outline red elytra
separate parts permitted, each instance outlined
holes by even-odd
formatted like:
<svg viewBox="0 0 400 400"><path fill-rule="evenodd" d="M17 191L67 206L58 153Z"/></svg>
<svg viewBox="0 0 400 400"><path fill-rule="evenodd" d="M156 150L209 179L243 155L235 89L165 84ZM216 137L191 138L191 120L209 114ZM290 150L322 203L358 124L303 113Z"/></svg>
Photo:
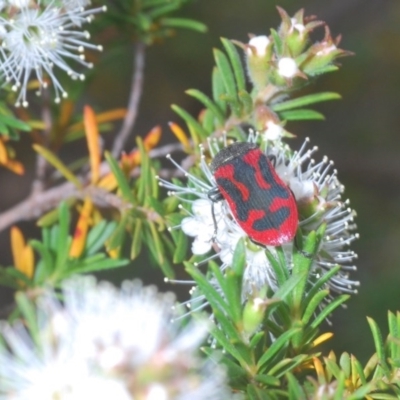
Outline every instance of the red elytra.
<svg viewBox="0 0 400 400"><path fill-rule="evenodd" d="M251 240L258 244L266 246L278 246L293 240L298 226L298 213L295 199L291 191L285 183L280 179L268 157L262 152L256 144L237 142L220 150L211 163L211 170L218 186L208 193L210 199L214 201L226 200L234 218Z"/></svg>

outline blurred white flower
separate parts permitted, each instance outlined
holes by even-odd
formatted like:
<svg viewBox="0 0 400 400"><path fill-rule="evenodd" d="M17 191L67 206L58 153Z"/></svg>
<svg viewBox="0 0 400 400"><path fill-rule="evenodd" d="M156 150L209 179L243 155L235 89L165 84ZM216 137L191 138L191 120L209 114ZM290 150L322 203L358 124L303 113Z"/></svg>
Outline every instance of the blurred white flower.
<svg viewBox="0 0 400 400"><path fill-rule="evenodd" d="M3 336L7 347L0 346L0 399L27 400L35 399L48 400L79 400L93 398L100 400L124 400L141 398L152 399L201 400L230 398L230 394L225 383L225 375L218 365L207 362L199 358L197 349L207 334L207 324L202 322L192 323L181 329L171 319L175 316L172 312L174 297L169 294L158 294L153 287L143 288L139 282L124 282L121 291L105 283L97 284L92 277L73 279L63 285L63 306L59 302L54 292L48 292L38 303L36 322L38 326L31 337L24 325L20 322L12 326L2 323L0 332Z"/></svg>
<svg viewBox="0 0 400 400"><path fill-rule="evenodd" d="M104 12L105 7L89 10L83 8L87 1L79 0L67 0L59 6L52 2L45 7L31 2L17 1L10 12L10 16L0 15L0 73L6 83L10 83L13 91L18 92L16 105L28 106L27 93L29 79L35 77L39 82L40 90L47 87L50 80L55 92L55 101L58 102L68 95L52 70L56 67L64 71L73 79L84 79L84 75L76 71L69 66L69 61L73 61L88 68L92 67L91 63L85 61L84 50L89 49L101 50L101 47L88 43L90 36L88 32L80 30L81 25L91 21L93 13Z"/></svg>

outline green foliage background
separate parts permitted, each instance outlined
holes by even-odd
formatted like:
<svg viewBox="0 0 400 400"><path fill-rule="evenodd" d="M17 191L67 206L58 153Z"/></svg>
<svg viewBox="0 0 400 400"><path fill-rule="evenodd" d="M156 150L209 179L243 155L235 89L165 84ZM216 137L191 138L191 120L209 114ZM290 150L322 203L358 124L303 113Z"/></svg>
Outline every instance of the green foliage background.
<svg viewBox="0 0 400 400"><path fill-rule="evenodd" d="M209 27L208 33L202 34L182 30L176 38L148 49L144 93L135 134L143 135L156 124L163 124L165 142L171 141L166 122L179 119L168 106L174 102L196 115L201 106L194 99L184 94L184 90L194 87L210 94L210 75L213 64L212 47L221 47L219 36L245 41L248 33L261 34L269 32L269 28L279 25L279 18L275 5L281 5L291 15L301 7L305 7L307 15L315 14L331 26L333 37L341 33L344 38L340 47L355 52L355 57L343 59L344 68L317 81L318 91L337 91L343 96L343 100L319 105L318 109L327 117L326 122L302 122L288 125L289 130L297 134L300 144L307 135L320 149L317 158L327 155L334 161L341 181L346 185L345 197L350 198L352 206L358 213L357 223L361 237L353 246L359 255L357 276L352 276L361 281L360 293L347 302L348 309L336 312L332 319L335 336L333 342L335 350L352 352L363 361L373 352L373 342L365 315L373 317L386 335L387 310L398 310L400 306L400 158L400 115L399 110L400 68L400 2L389 0L305 0L301 1L241 0L199 0L184 8L180 14L206 23ZM92 82L88 100L104 109L125 106L132 64L132 49L128 48L106 49L100 72ZM31 177L28 166L26 176L22 178L0 170L0 186L4 192L0 195L0 210L6 209L27 194ZM153 281L157 275L162 289L180 289L163 285L160 271L147 265L144 258L139 270L134 271L128 267L110 273L115 281L140 275L145 282ZM9 231L0 235L1 261L3 265L9 263ZM26 149L18 148L19 153L26 152L25 164L34 165L34 154L23 140ZM28 224L31 229L30 237L36 233L32 223ZM1 297L7 302L7 293L2 289ZM315 92L317 88L309 87L307 91ZM74 154L81 149L70 149ZM322 35L321 30L317 30L317 35ZM134 146L133 136L130 144Z"/></svg>

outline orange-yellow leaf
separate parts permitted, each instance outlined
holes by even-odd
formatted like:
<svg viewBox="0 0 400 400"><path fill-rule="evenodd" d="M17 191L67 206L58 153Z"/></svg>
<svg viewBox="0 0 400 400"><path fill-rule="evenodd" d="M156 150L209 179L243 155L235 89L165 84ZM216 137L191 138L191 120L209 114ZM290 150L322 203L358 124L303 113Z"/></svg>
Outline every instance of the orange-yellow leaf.
<svg viewBox="0 0 400 400"><path fill-rule="evenodd" d="M335 353L331 350L329 353L327 358L335 362L336 362L336 357Z"/></svg>
<svg viewBox="0 0 400 400"><path fill-rule="evenodd" d="M323 334L322 334L318 337L312 342L312 347L315 347L324 342L332 338L333 337L333 333L331 332L327 332Z"/></svg>
<svg viewBox="0 0 400 400"><path fill-rule="evenodd" d="M15 268L26 275L28 278L32 278L34 269L34 255L33 250L30 246L26 245L25 240L20 229L15 226L11 227L11 247L13 258Z"/></svg>
<svg viewBox="0 0 400 400"><path fill-rule="evenodd" d="M23 263L20 270L22 272L29 278L33 278L34 268L34 253L33 248L27 245L24 249L22 255L22 259Z"/></svg>
<svg viewBox="0 0 400 400"><path fill-rule="evenodd" d="M138 149L134 149L134 150L127 154L126 153L122 153L120 161L120 165L122 169L127 175L136 167L141 164L141 157L140 153ZM155 147L159 142L161 138L162 128L158 125L153 128L150 131L145 137L143 141L144 149L147 151L149 151Z"/></svg>
<svg viewBox="0 0 400 400"><path fill-rule="evenodd" d="M91 223L93 226L99 223L104 220L104 216L102 214L97 208L93 208L92 214L91 217Z"/></svg>
<svg viewBox="0 0 400 400"><path fill-rule="evenodd" d="M60 111L59 116L58 125L63 128L66 127L71 119L75 105L75 102L74 102L70 100L66 99L61 103L60 107Z"/></svg>
<svg viewBox="0 0 400 400"><path fill-rule="evenodd" d="M127 110L124 108L121 108L117 109L111 110L97 114L96 118L98 123L110 122L115 120L122 119L126 116Z"/></svg>
<svg viewBox="0 0 400 400"><path fill-rule="evenodd" d="M108 249L107 252L110 257L110 258L117 259L119 256L120 250L119 246L118 248Z"/></svg>
<svg viewBox="0 0 400 400"><path fill-rule="evenodd" d="M134 150L128 154L124 153L122 153L120 161L120 165L123 171L127 174L137 166L139 165L141 161L141 157L140 153L138 149Z"/></svg>
<svg viewBox="0 0 400 400"><path fill-rule="evenodd" d="M22 262L21 258L22 252L25 246L25 241L23 236L22 233L18 227L14 226L13 226L10 233L11 235L11 247L14 264L18 270Z"/></svg>
<svg viewBox="0 0 400 400"><path fill-rule="evenodd" d="M90 220L91 215L93 208L93 204L90 198L86 198L82 207L78 221L75 229L74 234L69 253L69 256L73 258L78 258L82 253L85 247Z"/></svg>
<svg viewBox="0 0 400 400"><path fill-rule="evenodd" d="M184 148L188 148L190 146L190 142L189 139L181 127L177 124L173 122L169 122L169 126L174 135L176 136L180 143L182 143L182 144Z"/></svg>
<svg viewBox="0 0 400 400"><path fill-rule="evenodd" d="M324 382L325 380L325 376L324 369L321 362L318 358L314 357L313 358L314 367L320 382L321 384L321 378Z"/></svg>
<svg viewBox="0 0 400 400"><path fill-rule="evenodd" d="M90 161L91 169L91 182L95 184L98 180L100 175L100 170L101 150L100 145L98 128L96 120L96 116L93 110L90 106L84 106L84 121L85 131L89 152Z"/></svg>
<svg viewBox="0 0 400 400"><path fill-rule="evenodd" d="M100 188L102 188L108 191L112 191L117 188L117 181L113 173L110 172L100 179L96 186Z"/></svg>
<svg viewBox="0 0 400 400"><path fill-rule="evenodd" d="M99 124L112 121L121 119L125 117L127 111L123 108L119 108L121 109L116 109L96 114L96 120L98 124ZM68 132L68 134L81 131L84 127L84 124L81 122L77 122L69 127Z"/></svg>
<svg viewBox="0 0 400 400"><path fill-rule="evenodd" d="M9 159L5 165L4 163L4 166L16 174L21 175L23 175L25 171L24 168L23 164L18 161Z"/></svg>
<svg viewBox="0 0 400 400"><path fill-rule="evenodd" d="M0 163L2 164L6 164L8 160L8 154L7 149L2 140L0 140Z"/></svg>
<svg viewBox="0 0 400 400"><path fill-rule="evenodd" d="M159 142L161 138L162 129L160 125L158 125L153 128L149 132L144 139L143 144L144 144L144 148L148 151L154 148Z"/></svg>

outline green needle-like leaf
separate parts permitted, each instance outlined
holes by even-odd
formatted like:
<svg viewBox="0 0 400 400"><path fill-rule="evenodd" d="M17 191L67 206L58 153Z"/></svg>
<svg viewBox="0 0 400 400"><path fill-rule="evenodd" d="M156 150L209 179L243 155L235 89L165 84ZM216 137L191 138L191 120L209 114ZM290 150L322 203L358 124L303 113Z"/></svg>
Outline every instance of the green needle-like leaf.
<svg viewBox="0 0 400 400"><path fill-rule="evenodd" d="M295 328L294 329L290 329L277 338L268 349L261 357L257 362L257 366L259 370L263 370L267 369L267 363L281 350L286 346L288 346L290 340L295 334L299 332L299 329Z"/></svg>
<svg viewBox="0 0 400 400"><path fill-rule="evenodd" d="M367 316L367 320L371 330L373 336L376 353L378 357L380 367L382 368L385 374L389 374L390 373L390 369L387 363L386 357L385 354L385 348L381 332L378 326L375 321L371 318Z"/></svg>
<svg viewBox="0 0 400 400"><path fill-rule="evenodd" d="M390 357L395 360L399 358L400 344L399 346L400 340L399 333L396 315L389 311L388 313L389 333L388 346L389 344Z"/></svg>
<svg viewBox="0 0 400 400"><path fill-rule="evenodd" d="M305 304L308 304L311 300L320 290L324 288L325 284L342 268L338 265L329 270L328 272L323 275L315 282L313 282L313 284L305 299Z"/></svg>
<svg viewBox="0 0 400 400"><path fill-rule="evenodd" d="M119 190L120 190L124 199L128 201L133 204L136 202L133 196L132 191L126 178L123 172L116 161L109 152L105 152L105 157L110 166L110 168L117 181Z"/></svg>
<svg viewBox="0 0 400 400"><path fill-rule="evenodd" d="M232 66L236 81L238 91L242 91L245 90L245 76L243 66L240 57L236 48L230 40L224 38L220 38L228 55L230 62Z"/></svg>
<svg viewBox="0 0 400 400"><path fill-rule="evenodd" d="M289 100L272 105L271 108L276 112L286 111L295 108L303 107L307 105L323 102L325 101L341 99L341 97L338 93L332 92L320 92L322 93L317 93L299 97L295 99Z"/></svg>
<svg viewBox="0 0 400 400"><path fill-rule="evenodd" d="M31 336L37 348L41 350L41 342L39 337L40 335L40 331L34 305L32 302L24 292L16 292L15 299L19 309L24 318L26 326L27 326Z"/></svg>
<svg viewBox="0 0 400 400"><path fill-rule="evenodd" d="M289 274L288 269L286 265L286 261L281 247L277 248L278 260L267 248L266 251L266 255L271 265L274 270L279 286L282 286L289 278Z"/></svg>
<svg viewBox="0 0 400 400"><path fill-rule="evenodd" d="M310 325L313 329L318 327L335 309L350 298L350 296L348 295L342 295L336 298L327 305L324 308L321 312L314 320Z"/></svg>
<svg viewBox="0 0 400 400"><path fill-rule="evenodd" d="M37 153L38 153L50 164L61 173L64 177L75 185L79 188L81 188L82 184L79 180L74 174L56 155L46 148L37 144L35 144L32 146Z"/></svg>
<svg viewBox="0 0 400 400"><path fill-rule="evenodd" d="M343 352L341 356L339 362L339 364L342 370L345 374L346 378L349 378L351 373L351 360L349 355L347 352Z"/></svg>
<svg viewBox="0 0 400 400"><path fill-rule="evenodd" d="M29 124L18 119L12 116L0 115L0 122L12 128L28 132L32 130Z"/></svg>
<svg viewBox="0 0 400 400"><path fill-rule="evenodd" d="M85 255L90 256L94 254L98 251L103 247L106 240L111 236L112 232L116 229L117 225L116 221L110 222L105 221L107 220L102 220L92 228L89 232L86 240L85 251Z"/></svg>
<svg viewBox="0 0 400 400"><path fill-rule="evenodd" d="M159 6L154 8L154 9L147 12L147 16L153 19L153 20L177 10L178 10L180 5L177 3L173 3L171 4L167 4L164 6Z"/></svg>
<svg viewBox="0 0 400 400"><path fill-rule="evenodd" d="M305 120L323 120L325 119L324 115L319 112L313 110L307 109L301 109L297 110L294 110L278 112L282 120L290 121Z"/></svg>
<svg viewBox="0 0 400 400"><path fill-rule="evenodd" d="M131 260L135 259L140 253L141 251L143 239L142 231L143 227L143 223L141 219L137 218L134 223L131 246L130 256Z"/></svg>
<svg viewBox="0 0 400 400"><path fill-rule="evenodd" d="M305 273L298 273L300 274L293 275L285 282L280 286L278 290L274 293L273 298L276 299L285 300L288 295L292 293L293 289L304 279L305 275Z"/></svg>
<svg viewBox="0 0 400 400"><path fill-rule="evenodd" d="M223 52L217 49L214 49L214 56L217 66L220 71L223 83L224 81L225 92L232 100L233 102L237 102L237 89L233 72L230 64L227 58Z"/></svg>
<svg viewBox="0 0 400 400"><path fill-rule="evenodd" d="M225 122L225 118L223 112L218 105L213 102L210 98L200 91L195 89L190 89L185 92L195 98L204 104L205 107L211 112L221 125Z"/></svg>
<svg viewBox="0 0 400 400"><path fill-rule="evenodd" d="M306 354L301 354L293 358L286 358L280 361L269 370L268 373L275 376L279 378L291 371L292 371L298 366L303 363L304 363L307 358L310 358L310 356Z"/></svg>
<svg viewBox="0 0 400 400"><path fill-rule="evenodd" d="M67 265L67 261L70 247L71 239L69 235L70 220L70 216L68 207L66 203L63 201L59 207L59 229L57 237L57 243L56 250L57 248L56 259L55 272L63 270Z"/></svg>
<svg viewBox="0 0 400 400"><path fill-rule="evenodd" d="M329 295L329 290L321 290L315 294L313 298L309 300L310 301L305 300L306 308L303 315L302 319L302 323L307 324L312 316L316 311L317 309L321 304L324 298Z"/></svg>
<svg viewBox="0 0 400 400"><path fill-rule="evenodd" d="M222 96L227 92L225 92L224 83L222 79L221 73L217 67L213 67L212 78L212 92L214 101L218 104L222 111L225 113L227 109L227 104L226 102L222 100Z"/></svg>
<svg viewBox="0 0 400 400"><path fill-rule="evenodd" d="M245 366L251 363L251 358L249 354L247 357L241 351L240 353L238 344L236 342L234 346L228 338L225 331L222 331L216 328L211 331L213 336L224 349L228 353L233 357L243 366Z"/></svg>
<svg viewBox="0 0 400 400"><path fill-rule="evenodd" d="M367 395L374 391L374 383L371 382L371 383L363 385L363 386L359 388L347 397L346 396L346 400L358 400L365 399ZM397 395L396 397L390 395L380 394L373 394L372 396L368 396L372 399L379 400L377 399L385 400L383 399L389 400L393 400L398 399Z"/></svg>
<svg viewBox="0 0 400 400"><path fill-rule="evenodd" d="M280 380L277 378L273 376L269 375L256 375L253 377L255 381L262 383L267 386L279 386L280 384Z"/></svg>
<svg viewBox="0 0 400 400"><path fill-rule="evenodd" d="M209 134L199 122L190 115L187 111L180 107L176 105L172 105L171 107L186 123L188 127L191 134L192 138L195 143L199 143L203 140L201 139L206 139L209 135Z"/></svg>
<svg viewBox="0 0 400 400"><path fill-rule="evenodd" d="M238 276L232 269L228 269L225 274L226 283L225 288L225 292L226 300L229 306L229 315L232 320L235 324L239 324L241 320L242 309L241 296L241 276Z"/></svg>
<svg viewBox="0 0 400 400"><path fill-rule="evenodd" d="M308 274L312 264L312 258L306 254L312 255L316 252L318 239L316 232L312 231L307 237L305 241L303 251L306 253L296 252L293 257L293 265L292 274L295 275L300 274L303 278L297 285L294 289L292 294L293 304L294 308L299 312L301 310L301 306L305 291L307 282Z"/></svg>
<svg viewBox="0 0 400 400"><path fill-rule="evenodd" d="M207 32L208 29L206 25L198 21L192 19L182 18L164 18L160 21L161 26L173 28L183 28L193 30L198 32L203 33Z"/></svg>
<svg viewBox="0 0 400 400"><path fill-rule="evenodd" d="M29 244L33 249L37 251L41 258L41 259L37 264L35 270L34 281L39 284L45 281L46 278L51 276L55 264L53 255L45 245L41 242L37 240L29 240Z"/></svg>
<svg viewBox="0 0 400 400"><path fill-rule="evenodd" d="M147 224L150 229L152 240L153 245L154 243L154 250L153 252L152 250L153 256L161 267L164 264L165 260L164 254L165 256L164 247L161 238L156 226L154 222L148 222L148 224Z"/></svg>
<svg viewBox="0 0 400 400"><path fill-rule="evenodd" d="M335 361L325 357L324 359L326 366L327 372L328 370L330 374L337 379L339 379L341 374L343 373L340 368Z"/></svg>
<svg viewBox="0 0 400 400"><path fill-rule="evenodd" d="M207 300L214 309L218 309L227 315L229 314L229 310L228 306L223 298L211 284L208 280L196 267L189 263L185 263L186 269L196 282L200 288Z"/></svg>
<svg viewBox="0 0 400 400"><path fill-rule="evenodd" d="M275 29L271 29L271 33L273 40L276 53L279 58L282 54L284 49L284 44L282 39L278 33Z"/></svg>
<svg viewBox="0 0 400 400"><path fill-rule="evenodd" d="M289 386L289 400L307 400L306 394L305 394L303 389L292 373L287 373L286 376L288 380Z"/></svg>
<svg viewBox="0 0 400 400"><path fill-rule="evenodd" d="M173 262L177 264L178 263L182 263L186 258L188 246L189 241L187 235L181 230L179 230L177 234L177 239L175 242L175 248L173 256Z"/></svg>

